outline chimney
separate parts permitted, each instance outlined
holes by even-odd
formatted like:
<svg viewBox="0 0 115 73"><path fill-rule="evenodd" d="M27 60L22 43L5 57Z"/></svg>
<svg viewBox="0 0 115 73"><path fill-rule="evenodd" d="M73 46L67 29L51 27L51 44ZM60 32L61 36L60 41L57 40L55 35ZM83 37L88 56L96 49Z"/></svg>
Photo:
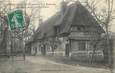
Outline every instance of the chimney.
<svg viewBox="0 0 115 73"><path fill-rule="evenodd" d="M64 14L66 10L68 2L64 0L61 2L61 10L62 14Z"/></svg>

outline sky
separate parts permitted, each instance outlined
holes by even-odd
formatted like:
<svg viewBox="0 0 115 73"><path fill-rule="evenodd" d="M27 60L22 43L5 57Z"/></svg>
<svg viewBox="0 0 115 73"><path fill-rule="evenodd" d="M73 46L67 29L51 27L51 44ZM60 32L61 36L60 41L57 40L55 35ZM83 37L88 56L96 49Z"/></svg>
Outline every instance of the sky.
<svg viewBox="0 0 115 73"><path fill-rule="evenodd" d="M26 1L26 3L33 4L38 4L38 3L43 5L46 4L44 5L48 4L47 5L46 7L48 8L43 8L45 7L41 8L41 14L40 14L43 19L45 21L46 20L53 15L58 11L59 11L60 7L60 4L62 0L10 0L12 3L18 3L16 4L20 3L24 3L24 1ZM38 9L36 8L33 9L33 11L32 8L27 8L26 11L28 14L28 15L32 15L31 14L32 11L34 12L32 13L36 15L33 15L37 17L33 20L32 19L33 22L32 23L35 28L35 29L39 26L38 22L39 24L37 16L40 15L38 13ZM96 4L96 8L99 13L100 13L103 11L101 10L107 7L107 6L105 2L108 0L89 0L89 2L94 1L94 4ZM110 24L111 24L110 29L110 31L115 32L115 23L114 25L115 21L114 19ZM81 2L85 2L87 0L80 0ZM113 6L115 10L115 3L114 1L113 4L114 6ZM114 17L115 15L115 11L113 13Z"/></svg>

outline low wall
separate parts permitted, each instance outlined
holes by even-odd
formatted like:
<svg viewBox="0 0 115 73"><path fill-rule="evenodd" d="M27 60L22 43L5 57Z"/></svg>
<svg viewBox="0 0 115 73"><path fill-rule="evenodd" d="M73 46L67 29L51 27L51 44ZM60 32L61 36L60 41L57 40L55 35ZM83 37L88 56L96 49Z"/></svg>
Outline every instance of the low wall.
<svg viewBox="0 0 115 73"><path fill-rule="evenodd" d="M90 60L97 61L102 61L104 58L103 52L101 50L97 50L97 52L96 50L94 55L93 52L94 51L77 51L71 52L71 58L75 60L82 61L92 61Z"/></svg>

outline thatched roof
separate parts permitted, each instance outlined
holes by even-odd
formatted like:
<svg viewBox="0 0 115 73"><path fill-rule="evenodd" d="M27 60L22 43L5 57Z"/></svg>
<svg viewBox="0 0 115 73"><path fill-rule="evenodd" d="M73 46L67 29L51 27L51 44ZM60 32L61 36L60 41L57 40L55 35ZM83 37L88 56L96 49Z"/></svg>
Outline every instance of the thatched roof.
<svg viewBox="0 0 115 73"><path fill-rule="evenodd" d="M41 23L39 27L34 35L35 35L34 38L40 40L38 39L43 39L43 37L51 37L55 36L55 32L54 27L57 25L55 25L58 21L59 23L59 20L61 16L61 14L60 13L56 13L56 14L45 21L46 22Z"/></svg>
<svg viewBox="0 0 115 73"><path fill-rule="evenodd" d="M70 29L70 26L89 26L87 27L91 26L89 27L94 27L93 30L88 30L91 31L95 31L96 29L96 31L101 33L104 32L104 31L93 16L91 14L88 10L88 9L85 8L82 4L78 3L74 3L69 6L68 7L65 12L63 19L60 24L60 28L61 32L59 33L68 33Z"/></svg>
<svg viewBox="0 0 115 73"><path fill-rule="evenodd" d="M60 30L59 34L60 33L61 34L65 33L69 33L70 29L70 26L81 26L94 27L94 28L90 30L87 28L88 31L96 31L100 33L104 32L104 31L101 26L100 26L96 20L91 14L88 10L89 9L86 9L82 4L75 2L77 3L74 3L66 7L66 9L63 14L61 11L57 13L53 16L41 24L40 25L38 29L35 34L34 39L34 40L38 39L42 39L45 37L43 36L48 37L52 37L56 35L55 28L53 27L58 26L59 26Z"/></svg>

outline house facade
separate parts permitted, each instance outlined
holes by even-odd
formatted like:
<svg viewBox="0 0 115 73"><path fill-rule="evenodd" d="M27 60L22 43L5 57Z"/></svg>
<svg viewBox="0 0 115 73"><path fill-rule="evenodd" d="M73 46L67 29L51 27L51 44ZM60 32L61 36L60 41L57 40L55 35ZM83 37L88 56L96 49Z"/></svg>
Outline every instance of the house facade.
<svg viewBox="0 0 115 73"><path fill-rule="evenodd" d="M97 44L96 42L100 40L102 32L103 34L104 32L104 31L102 27L100 26L96 20L86 8L81 4L76 2L77 3L74 3L70 5L66 8L65 13L61 22L58 26L59 26L59 31L60 29L59 35L65 39L66 39L67 43L69 44L69 48L66 48L65 50L67 54L67 56L71 55L75 55L75 53L77 57L79 53L80 54L82 55L78 57L81 57L79 58L83 57L81 56L85 57L85 55L83 56L82 53L87 53L87 54L89 58L90 54L89 56L88 53L93 53L93 52L95 49L101 52L103 51L101 50L96 48L95 45Z"/></svg>
<svg viewBox="0 0 115 73"><path fill-rule="evenodd" d="M39 29L39 33L34 34L37 36L35 37L36 39L40 38L41 42L45 41L45 42L51 40L53 40L53 41L57 39L58 40L62 43L57 47L62 46L62 48L59 49L62 49L63 47L64 54L64 55L69 57L70 56L72 57L76 55L76 56L80 58L82 57L86 57L87 54L88 56L87 60L90 57L92 57L92 53L96 50L97 50L97 53L101 53L101 55L103 55L101 50L97 48L96 47L97 42L100 40L102 32L103 34L104 32L104 30L103 29L96 20L91 14L88 10L88 9L84 7L81 3L77 2L71 4L66 6L63 12L61 11L57 13L46 21L47 22L43 22L38 29ZM91 55L88 54L90 53ZM50 42L51 45L51 42L51 41ZM50 46L52 45L49 46L52 47Z"/></svg>

